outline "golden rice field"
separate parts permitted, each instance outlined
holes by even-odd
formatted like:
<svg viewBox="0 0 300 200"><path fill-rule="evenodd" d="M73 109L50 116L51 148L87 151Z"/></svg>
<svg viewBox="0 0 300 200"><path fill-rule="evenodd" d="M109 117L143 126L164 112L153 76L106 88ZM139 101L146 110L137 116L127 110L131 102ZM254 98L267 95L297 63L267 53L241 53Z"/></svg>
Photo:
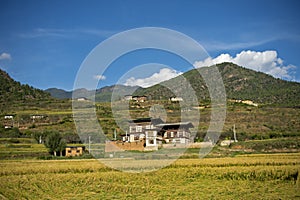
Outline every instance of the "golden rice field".
<svg viewBox="0 0 300 200"><path fill-rule="evenodd" d="M181 159L169 166L157 171L142 173L130 173L114 170L107 167L96 160L31 160L3 160L0 164L0 199L300 199L300 153L289 154L263 154L222 158L190 159ZM132 162L124 159L118 162Z"/></svg>

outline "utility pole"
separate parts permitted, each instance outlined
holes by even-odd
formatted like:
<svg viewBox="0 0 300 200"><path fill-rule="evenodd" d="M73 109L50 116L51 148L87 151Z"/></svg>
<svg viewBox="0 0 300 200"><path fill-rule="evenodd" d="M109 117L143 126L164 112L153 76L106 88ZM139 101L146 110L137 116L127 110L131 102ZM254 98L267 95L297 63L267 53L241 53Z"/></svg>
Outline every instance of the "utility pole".
<svg viewBox="0 0 300 200"><path fill-rule="evenodd" d="M235 142L237 142L236 132L235 128L235 124L234 123L233 127L234 141Z"/></svg>
<svg viewBox="0 0 300 200"><path fill-rule="evenodd" d="M114 139L116 142L116 137L117 133L116 132L116 128L114 131Z"/></svg>
<svg viewBox="0 0 300 200"><path fill-rule="evenodd" d="M90 137L92 136L88 136L89 146L89 153L91 153L91 147L90 149L91 142Z"/></svg>

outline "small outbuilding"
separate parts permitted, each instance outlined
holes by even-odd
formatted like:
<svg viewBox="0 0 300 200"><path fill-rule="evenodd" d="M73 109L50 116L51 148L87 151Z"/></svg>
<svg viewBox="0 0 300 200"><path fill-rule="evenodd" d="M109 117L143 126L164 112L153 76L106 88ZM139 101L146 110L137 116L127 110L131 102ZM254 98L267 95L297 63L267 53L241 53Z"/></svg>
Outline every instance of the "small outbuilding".
<svg viewBox="0 0 300 200"><path fill-rule="evenodd" d="M84 148L85 147L79 146L67 146L65 149L65 156L68 157L77 156L81 156L83 154Z"/></svg>

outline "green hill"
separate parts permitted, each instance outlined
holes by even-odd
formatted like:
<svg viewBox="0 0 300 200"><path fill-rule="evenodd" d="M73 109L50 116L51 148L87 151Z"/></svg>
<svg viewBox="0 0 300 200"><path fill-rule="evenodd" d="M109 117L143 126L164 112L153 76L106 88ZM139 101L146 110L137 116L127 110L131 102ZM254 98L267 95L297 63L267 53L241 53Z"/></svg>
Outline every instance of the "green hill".
<svg viewBox="0 0 300 200"><path fill-rule="evenodd" d="M21 83L14 80L4 71L0 69L0 111L8 110L11 106L16 106L20 103L31 103L29 104L36 102L43 100L43 101L52 99L50 95L42 90L34 88L33 87L26 84L21 84Z"/></svg>
<svg viewBox="0 0 300 200"><path fill-rule="evenodd" d="M68 99L72 98L72 92L70 91L66 91L62 89L54 88L48 88L50 89L46 89L45 92L49 93L52 97L60 99Z"/></svg>
<svg viewBox="0 0 300 200"><path fill-rule="evenodd" d="M137 86L130 86L118 85L114 85L112 86L107 86L96 90L96 94L95 98L97 102L110 102L112 98L112 100L118 100L122 99L125 95L131 94L135 91L141 88Z"/></svg>
<svg viewBox="0 0 300 200"><path fill-rule="evenodd" d="M222 77L226 92L227 99L233 99L250 100L262 104L268 104L285 106L300 107L300 83L287 81L273 77L264 73L244 68L232 63L224 63L216 65ZM182 77L179 76L172 79L145 89L139 89L134 95L144 95L148 96L152 99L167 99L174 96L173 90L178 94L185 92L186 88L185 83L182 82ZM202 67L204 68L194 69L189 71L180 76L185 77L188 83L190 83L200 101L209 100L209 93L206 85L200 74L204 75L208 75L208 67ZM161 85L163 84L168 86L171 90Z"/></svg>

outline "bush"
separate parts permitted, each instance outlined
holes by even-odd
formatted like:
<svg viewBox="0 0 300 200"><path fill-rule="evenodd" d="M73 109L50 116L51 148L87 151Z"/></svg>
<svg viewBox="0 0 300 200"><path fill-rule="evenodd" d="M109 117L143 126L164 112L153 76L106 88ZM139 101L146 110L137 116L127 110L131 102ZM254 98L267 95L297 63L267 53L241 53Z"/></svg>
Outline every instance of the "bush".
<svg viewBox="0 0 300 200"><path fill-rule="evenodd" d="M21 134L18 128L14 127L15 128L7 129L1 129L0 132L1 130L0 134L0 137L5 138L17 138L21 137Z"/></svg>

